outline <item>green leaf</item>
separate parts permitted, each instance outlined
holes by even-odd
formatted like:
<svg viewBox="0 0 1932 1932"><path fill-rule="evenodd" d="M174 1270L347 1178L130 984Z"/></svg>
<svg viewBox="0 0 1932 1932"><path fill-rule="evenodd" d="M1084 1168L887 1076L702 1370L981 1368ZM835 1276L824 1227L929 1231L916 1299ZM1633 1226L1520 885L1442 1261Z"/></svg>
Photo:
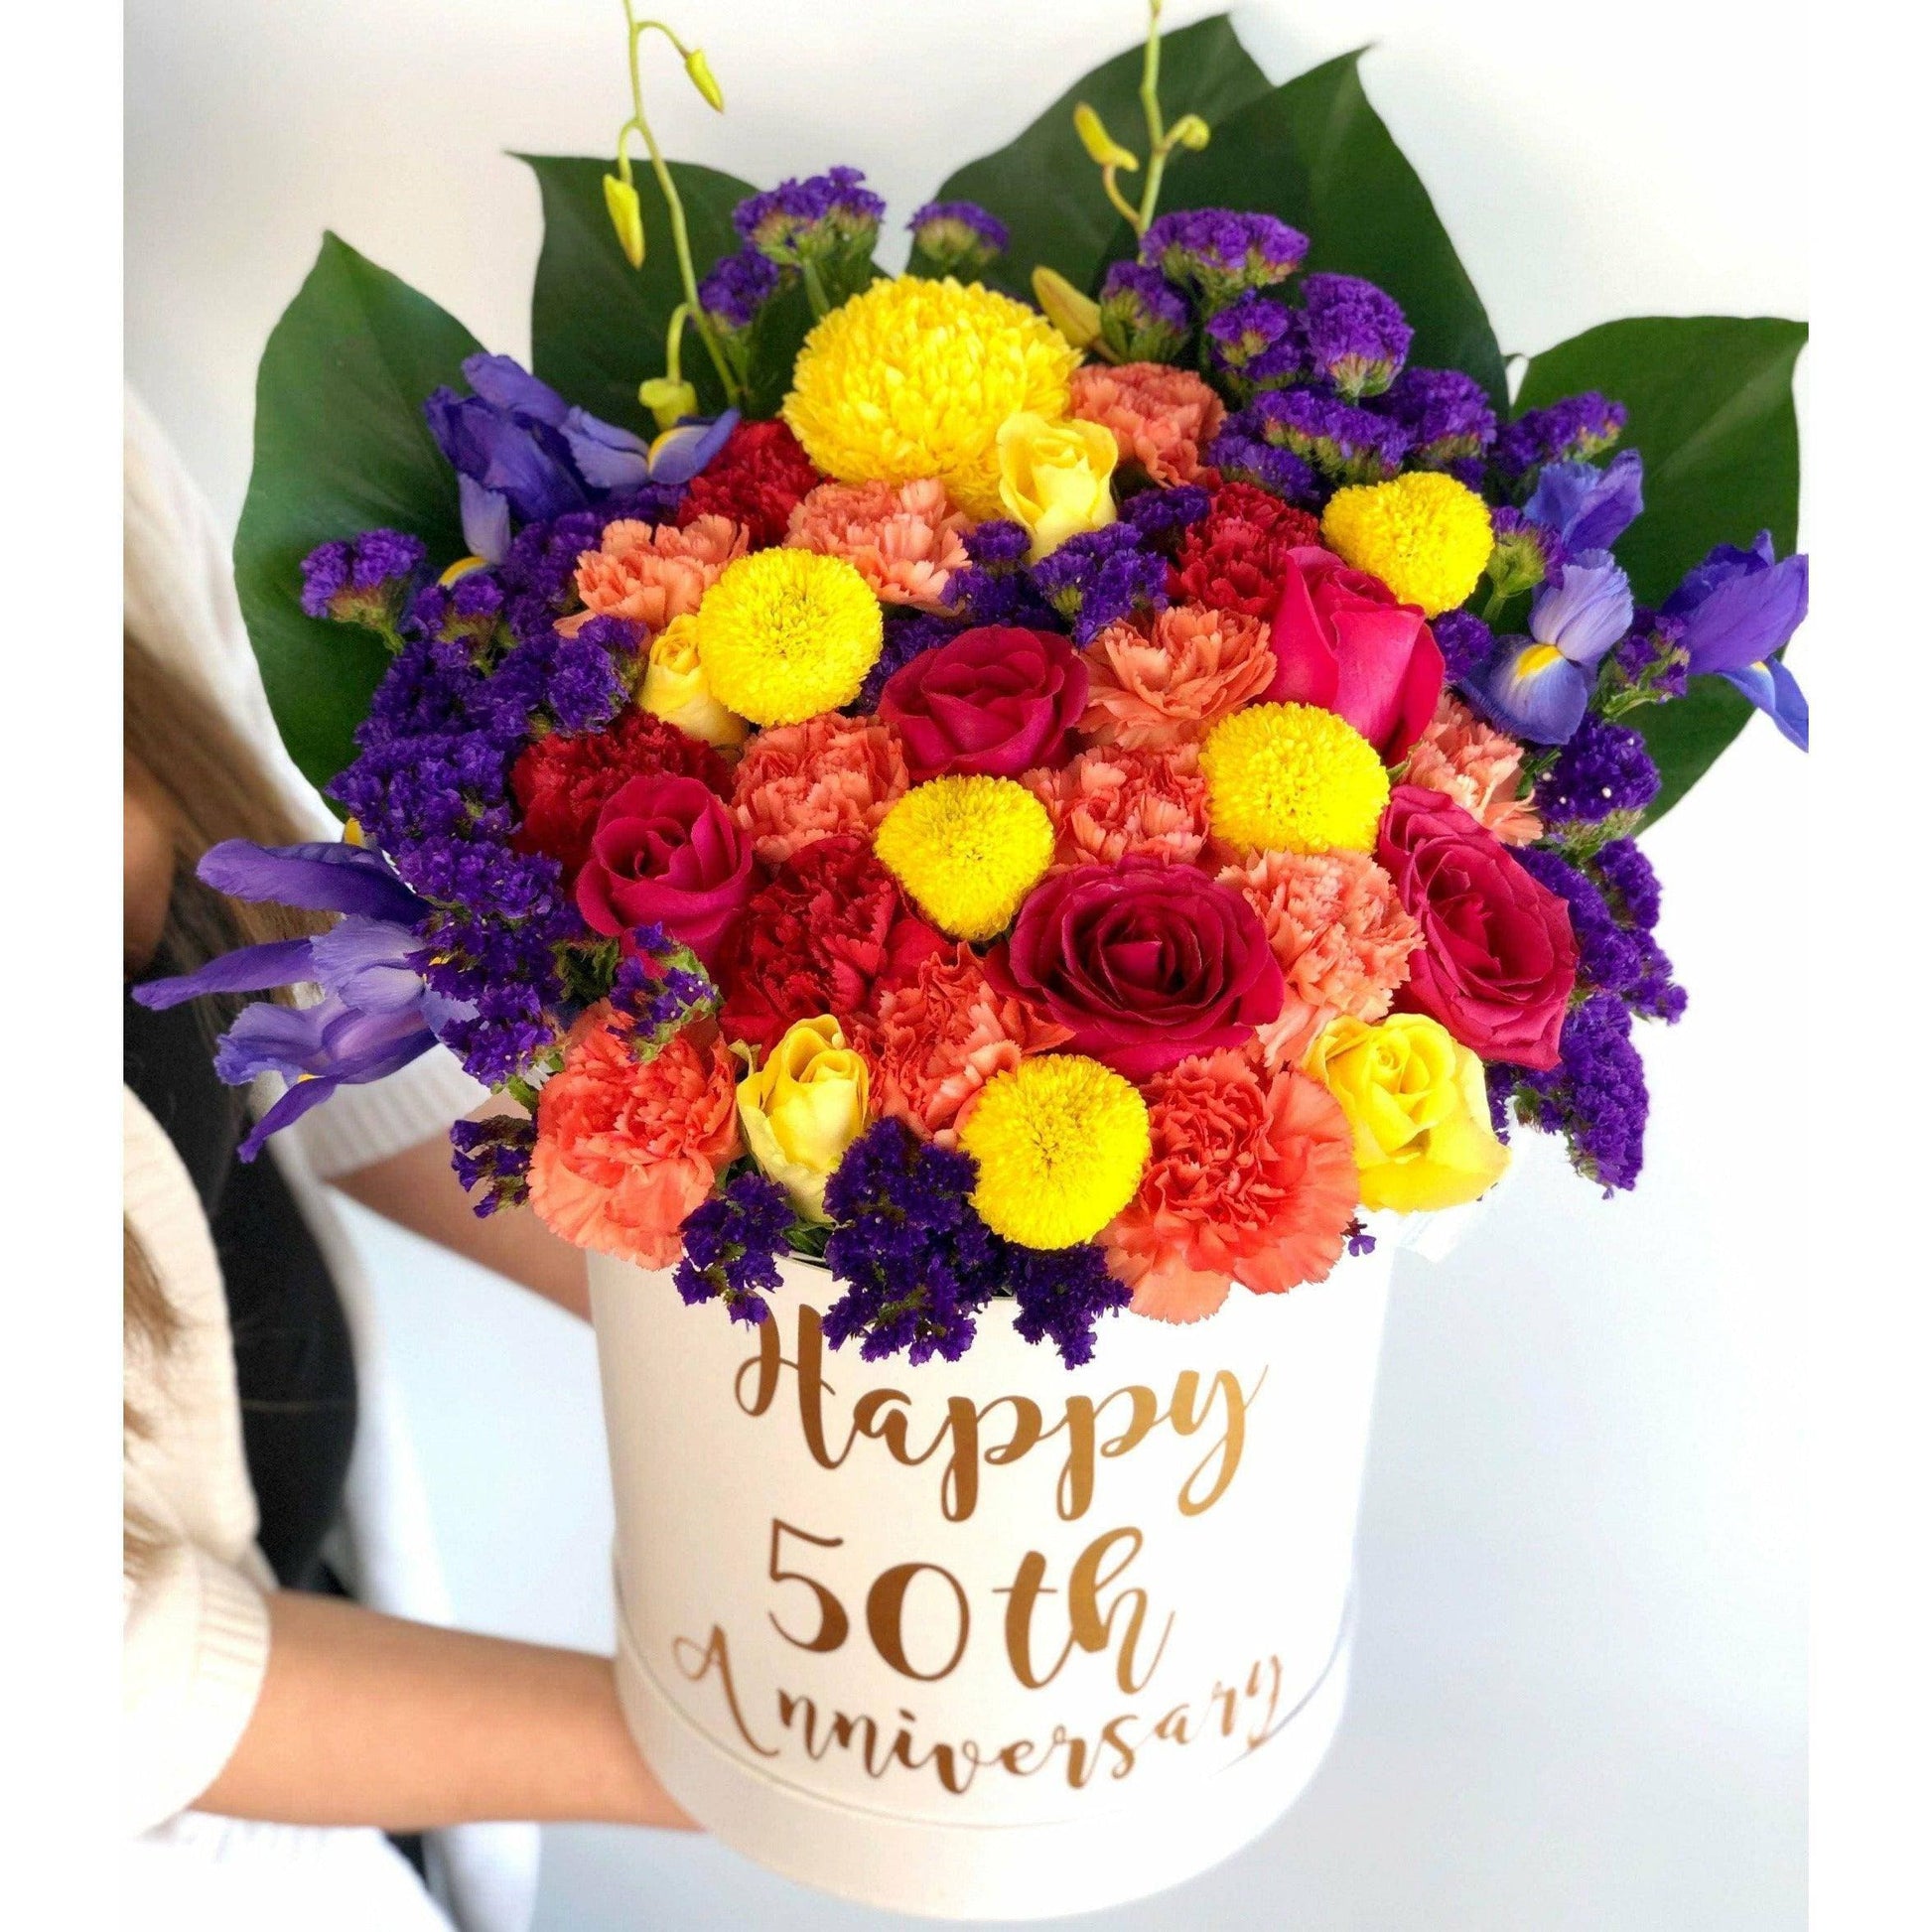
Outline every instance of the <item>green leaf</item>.
<svg viewBox="0 0 1932 1932"><path fill-rule="evenodd" d="M1103 193L1100 175L1072 128L1073 107L1082 100L1092 105L1115 137L1146 160L1146 123L1139 97L1144 51L1137 46L1093 70L1068 90L1010 145L953 173L933 199L975 201L1007 222L1012 234L1009 250L983 279L1030 300L1032 270L1043 262L1083 290L1094 285L1121 219ZM1163 37L1160 89L1164 116L1171 123L1188 111L1208 120L1218 143L1223 120L1267 91L1267 78L1242 47L1225 15L1217 15ZM1203 157L1180 152L1168 163L1168 183L1185 182ZM1122 192L1137 201L1139 176L1122 177Z"/></svg>
<svg viewBox="0 0 1932 1932"><path fill-rule="evenodd" d="M666 204L651 169L635 172L647 244L644 265L634 271L624 258L606 208L602 179L613 167L609 159L518 155L535 173L542 197L544 235L533 288L531 326L534 372L568 399L598 417L650 436L656 423L636 399L639 383L664 372L665 336L673 310L685 299ZM694 164L671 162L668 168L683 203L695 274L700 281L719 258L740 246L729 216L738 202L757 191L736 177ZM724 406L724 391L695 325L686 324L680 373L696 387L702 412L714 413Z"/></svg>
<svg viewBox="0 0 1932 1932"><path fill-rule="evenodd" d="M481 346L465 328L432 302L329 232L309 276L269 337L258 373L253 468L235 541L234 560L240 603L277 724L296 764L323 790L353 758L352 734L389 659L381 643L353 626L306 618L300 607L302 559L318 544L384 525L422 537L434 569L465 554L455 478L426 427L422 403L439 384L462 385L461 362Z"/></svg>
<svg viewBox="0 0 1932 1932"><path fill-rule="evenodd" d="M1307 270L1350 273L1374 282L1395 297L1416 333L1409 359L1420 366L1461 369L1479 380L1500 406L1507 395L1503 359L1484 308L1420 179L1371 105L1360 83L1357 50L1286 82L1214 127L1211 145L1182 168L1172 168L1159 211L1215 207L1274 213L1311 237ZM1133 252L1132 231L1121 221L1109 245L1110 260Z"/></svg>
<svg viewBox="0 0 1932 1932"><path fill-rule="evenodd" d="M1640 604L1659 604L1716 543L1748 545L1759 529L1769 528L1780 556L1796 544L1799 483L1798 436L1791 382L1796 359L1808 337L1806 324L1773 318L1635 318L1602 325L1533 358L1524 374L1518 410L1546 405L1582 390L1598 389L1629 408L1623 443L1643 455L1645 510L1615 547ZM1632 714L1663 773L1664 787L1648 817L1659 818L1699 779L1751 716L1751 706L1733 689L1717 678L1699 678L1685 698Z"/></svg>

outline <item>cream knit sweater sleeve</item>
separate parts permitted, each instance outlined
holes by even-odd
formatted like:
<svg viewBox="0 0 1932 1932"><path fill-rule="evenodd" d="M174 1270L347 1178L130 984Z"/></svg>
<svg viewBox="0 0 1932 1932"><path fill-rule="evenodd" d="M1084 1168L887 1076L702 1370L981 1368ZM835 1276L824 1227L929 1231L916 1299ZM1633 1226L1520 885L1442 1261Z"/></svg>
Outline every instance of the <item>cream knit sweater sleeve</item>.
<svg viewBox="0 0 1932 1932"><path fill-rule="evenodd" d="M127 1516L146 1546L124 1582L123 1692L123 1821L130 1835L146 1831L190 1806L227 1763L251 1716L269 1657L268 1570L255 1545L257 1512L246 1470L224 1294L214 1247L192 1180L165 1133L136 1097L124 1089L124 1213L179 1322L177 1335L158 1362L131 1348L125 1363L127 1403L139 1427L125 1439L124 1485Z"/></svg>

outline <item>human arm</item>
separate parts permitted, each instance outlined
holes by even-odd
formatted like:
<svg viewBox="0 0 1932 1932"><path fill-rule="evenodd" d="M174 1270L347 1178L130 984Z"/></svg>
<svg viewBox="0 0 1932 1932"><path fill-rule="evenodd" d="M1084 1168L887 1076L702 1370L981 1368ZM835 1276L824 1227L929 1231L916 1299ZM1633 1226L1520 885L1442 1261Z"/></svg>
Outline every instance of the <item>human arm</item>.
<svg viewBox="0 0 1932 1932"><path fill-rule="evenodd" d="M327 1826L365 1825L392 1831L417 1831L487 1819L605 1822L687 1828L692 1824L637 1755L618 1704L614 1666L609 1658L403 1621L337 1599L278 1591L267 1597L271 1639L259 1696L234 1751L195 1808L235 1817Z"/></svg>

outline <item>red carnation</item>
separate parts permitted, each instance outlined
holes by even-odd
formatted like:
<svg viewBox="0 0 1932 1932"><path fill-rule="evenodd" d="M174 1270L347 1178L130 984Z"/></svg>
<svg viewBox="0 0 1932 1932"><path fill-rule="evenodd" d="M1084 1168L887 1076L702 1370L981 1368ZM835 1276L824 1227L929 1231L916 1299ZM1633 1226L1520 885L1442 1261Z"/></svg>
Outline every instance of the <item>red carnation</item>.
<svg viewBox="0 0 1932 1932"><path fill-rule="evenodd" d="M724 515L749 528L752 549L774 546L783 540L792 508L823 480L786 424L777 420L738 423L713 461L689 483L676 516L681 528L707 512Z"/></svg>
<svg viewBox="0 0 1932 1932"><path fill-rule="evenodd" d="M873 1014L880 982L909 976L926 956L949 944L939 932L909 912L896 883L862 838L844 834L822 838L801 849L749 903L725 946L715 974L726 995L720 1022L727 1035L770 1051L787 1029L798 1020L827 1014L848 1022Z"/></svg>
<svg viewBox="0 0 1932 1932"><path fill-rule="evenodd" d="M1210 515L1187 530L1170 574L1169 593L1173 602L1191 602L1215 610L1273 620L1280 597L1284 558L1292 548L1319 543L1318 519L1253 484L1232 480L1215 490Z"/></svg>
<svg viewBox="0 0 1932 1932"><path fill-rule="evenodd" d="M592 835L605 802L634 777L659 775L695 777L728 801L733 790L730 768L716 751L655 716L632 707L603 731L581 734L551 733L529 745L511 770L511 789L523 816L512 842L518 851L547 854L561 861L568 891L589 854Z"/></svg>

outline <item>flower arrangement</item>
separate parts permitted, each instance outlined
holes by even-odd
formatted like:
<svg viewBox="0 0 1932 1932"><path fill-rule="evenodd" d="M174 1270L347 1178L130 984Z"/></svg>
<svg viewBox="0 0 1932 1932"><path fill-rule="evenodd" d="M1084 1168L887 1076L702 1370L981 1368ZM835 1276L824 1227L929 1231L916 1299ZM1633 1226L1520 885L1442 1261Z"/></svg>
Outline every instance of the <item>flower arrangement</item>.
<svg viewBox="0 0 1932 1932"><path fill-rule="evenodd" d="M683 1299L762 1321L788 1253L830 1269L832 1345L957 1359L992 1298L1012 1296L1021 1332L1083 1362L1106 1315L1196 1321L1228 1298L1315 1282L1375 1240L1369 1219L1466 1203L1504 1174L1514 1132L1550 1131L1606 1193L1637 1180L1647 1103L1634 1020L1676 1022L1686 1001L1658 939L1659 885L1633 834L1697 777L1753 705L1802 747L1806 706L1779 654L1806 613L1806 559L1787 554L1796 475L1787 390L1758 378L1797 352L1789 324L1614 324L1532 363L1511 414L1493 337L1415 179L1362 99L1352 58L1270 91L1221 20L1162 40L1157 0L1146 46L1090 75L1082 97L913 212L907 272L876 269L885 206L849 167L761 192L662 160L644 114L640 49L660 32L713 107L724 100L701 51L629 16L630 115L614 164L537 162L551 231L538 277L536 372L482 350L451 320L333 240L265 357L258 468L237 558L265 677L292 748L349 816L344 845L210 854L212 884L341 914L333 930L140 990L149 1003L305 982L309 1005L249 1007L219 1047L223 1077L289 1082L250 1142L442 1040L517 1110L454 1130L456 1168L483 1214L525 1202L565 1239L674 1275ZM1645 459L1676 459L1665 503L1645 506ZM1323 126L1341 145L1325 188L1305 160ZM1148 125L1144 156L1110 131L1130 99ZM1038 198L1083 153L1064 220ZM1164 119L1163 70L1200 110ZM649 151L654 195L632 174L632 136Z"/></svg>

